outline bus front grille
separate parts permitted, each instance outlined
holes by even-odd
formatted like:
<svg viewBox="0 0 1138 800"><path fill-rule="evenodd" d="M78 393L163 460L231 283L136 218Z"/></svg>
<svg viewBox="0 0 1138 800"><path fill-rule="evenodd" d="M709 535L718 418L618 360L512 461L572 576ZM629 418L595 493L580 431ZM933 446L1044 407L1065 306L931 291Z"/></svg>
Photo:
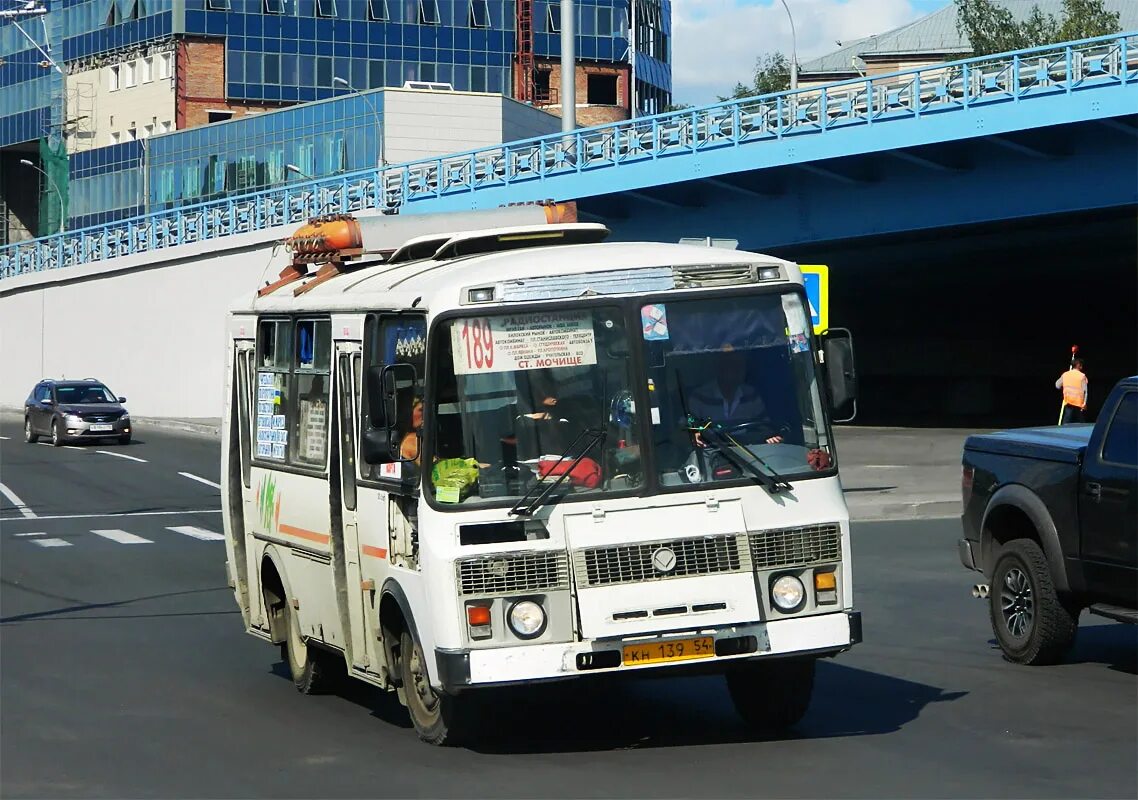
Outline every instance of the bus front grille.
<svg viewBox="0 0 1138 800"><path fill-rule="evenodd" d="M837 522L792 528L757 531L748 534L751 558L756 569L766 569L808 565L825 562L841 561L842 554L840 526Z"/></svg>
<svg viewBox="0 0 1138 800"><path fill-rule="evenodd" d="M568 560L564 552L557 551L497 554L461 559L455 563L459 588L462 595L495 595L567 589L569 585Z"/></svg>
<svg viewBox="0 0 1138 800"><path fill-rule="evenodd" d="M583 549L574 552L574 569L578 586L598 586L747 571L751 569L746 543L737 535L721 535L695 538L670 540Z"/></svg>

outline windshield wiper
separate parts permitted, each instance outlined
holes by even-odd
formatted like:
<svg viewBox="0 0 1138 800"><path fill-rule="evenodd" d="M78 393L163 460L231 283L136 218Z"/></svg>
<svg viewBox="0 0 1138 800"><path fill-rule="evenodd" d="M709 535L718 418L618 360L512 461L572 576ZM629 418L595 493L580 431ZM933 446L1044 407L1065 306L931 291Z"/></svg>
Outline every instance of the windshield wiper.
<svg viewBox="0 0 1138 800"><path fill-rule="evenodd" d="M544 481L539 478L509 511L509 515L531 516L544 504L550 495L570 474L590 451L605 440L607 433L602 429L586 428L573 440L547 474L552 474L563 464L580 445L580 452L572 459L571 464L558 475L557 479L544 488L537 496L531 499L535 491L542 488ZM582 445L582 440L586 440Z"/></svg>
<svg viewBox="0 0 1138 800"><path fill-rule="evenodd" d="M720 424L709 419L705 427L700 430L701 435L706 436L709 432L716 437L720 446L718 450L735 462L746 465L761 481L772 494L784 491L790 491L794 488L783 476L771 467L749 447L737 441L723 431ZM747 452L764 469L760 469L745 459L741 458L727 446L732 444Z"/></svg>

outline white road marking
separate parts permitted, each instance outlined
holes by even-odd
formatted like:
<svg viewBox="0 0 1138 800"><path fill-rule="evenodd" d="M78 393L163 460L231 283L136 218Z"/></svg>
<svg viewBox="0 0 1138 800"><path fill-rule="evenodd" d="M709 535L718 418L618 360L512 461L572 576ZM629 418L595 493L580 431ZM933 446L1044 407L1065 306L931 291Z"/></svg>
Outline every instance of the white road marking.
<svg viewBox="0 0 1138 800"><path fill-rule="evenodd" d="M90 533L124 544L136 544L153 543L152 541L118 529L93 529Z"/></svg>
<svg viewBox="0 0 1138 800"><path fill-rule="evenodd" d="M0 440L9 440L10 438L11 437L1 436L0 435Z"/></svg>
<svg viewBox="0 0 1138 800"><path fill-rule="evenodd" d="M46 532L33 532L19 533L13 535L19 537L44 536Z"/></svg>
<svg viewBox="0 0 1138 800"><path fill-rule="evenodd" d="M146 516L211 514L222 513L220 509L201 509L197 510L142 512L124 512L101 514L81 514L71 515L35 516L29 517L41 520L60 520L102 518L112 518ZM15 518L0 517L0 521L7 522L20 521Z"/></svg>
<svg viewBox="0 0 1138 800"><path fill-rule="evenodd" d="M51 444L46 442L37 442L40 446L52 447L55 446Z"/></svg>
<svg viewBox="0 0 1138 800"><path fill-rule="evenodd" d="M201 540L210 541L215 541L224 540L224 535L202 528L191 526L178 526L174 527L167 527L168 530Z"/></svg>
<svg viewBox="0 0 1138 800"><path fill-rule="evenodd" d="M76 446L64 445L64 448L67 449L77 450L85 452L90 452L85 448Z"/></svg>
<svg viewBox="0 0 1138 800"><path fill-rule="evenodd" d="M871 464L867 465L859 465L863 468L868 469L897 469L906 468L902 465L876 465ZM856 468L855 466L850 468Z"/></svg>
<svg viewBox="0 0 1138 800"><path fill-rule="evenodd" d="M43 547L57 547L72 546L72 543L58 538L48 538L44 539L31 540L33 544Z"/></svg>
<svg viewBox="0 0 1138 800"><path fill-rule="evenodd" d="M114 452L98 450L97 453L113 456L141 463L148 463L146 460L132 456Z"/></svg>
<svg viewBox="0 0 1138 800"><path fill-rule="evenodd" d="M23 517L30 519L36 519L36 514L29 508L28 508L18 496L2 483L0 483L0 494L2 494L17 507Z"/></svg>
<svg viewBox="0 0 1138 800"><path fill-rule="evenodd" d="M221 489L219 484L198 476L185 472L179 472L178 474L182 476L207 485L217 489Z"/></svg>

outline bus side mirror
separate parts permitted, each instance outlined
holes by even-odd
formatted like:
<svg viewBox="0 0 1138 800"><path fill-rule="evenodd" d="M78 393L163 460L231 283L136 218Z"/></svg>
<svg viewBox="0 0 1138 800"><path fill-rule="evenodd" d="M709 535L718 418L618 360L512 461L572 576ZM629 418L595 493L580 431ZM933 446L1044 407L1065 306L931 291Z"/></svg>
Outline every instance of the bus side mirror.
<svg viewBox="0 0 1138 800"><path fill-rule="evenodd" d="M822 353L833 422L848 422L853 420L857 411L857 380L852 337L849 330L841 328L832 328L822 335Z"/></svg>
<svg viewBox="0 0 1138 800"><path fill-rule="evenodd" d="M400 454L401 435L398 431L401 420L410 428L410 412L417 376L416 368L412 364L399 363L383 366L369 366L366 375L366 388L369 425L362 438L362 454L365 462L371 464L386 463L403 460Z"/></svg>

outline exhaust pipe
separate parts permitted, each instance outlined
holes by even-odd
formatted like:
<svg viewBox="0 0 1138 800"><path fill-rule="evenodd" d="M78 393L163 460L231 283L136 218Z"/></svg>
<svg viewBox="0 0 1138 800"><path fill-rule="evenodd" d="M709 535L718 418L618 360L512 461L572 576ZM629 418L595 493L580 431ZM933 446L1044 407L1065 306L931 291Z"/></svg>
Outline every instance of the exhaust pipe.
<svg viewBox="0 0 1138 800"><path fill-rule="evenodd" d="M987 599L989 596L989 584L975 584L972 588L972 597L980 599Z"/></svg>

